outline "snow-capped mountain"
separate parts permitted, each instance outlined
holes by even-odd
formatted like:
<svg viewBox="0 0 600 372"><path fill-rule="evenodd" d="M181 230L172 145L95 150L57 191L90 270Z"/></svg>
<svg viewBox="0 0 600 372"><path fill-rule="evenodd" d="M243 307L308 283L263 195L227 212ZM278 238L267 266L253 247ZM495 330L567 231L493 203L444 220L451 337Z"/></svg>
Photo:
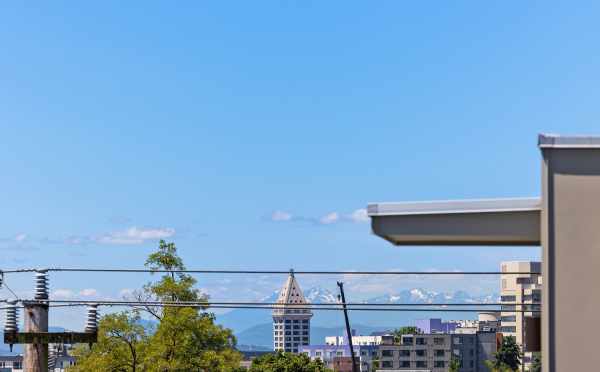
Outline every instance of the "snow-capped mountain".
<svg viewBox="0 0 600 372"><path fill-rule="evenodd" d="M451 293L429 291L419 288L415 288L411 289L405 290L395 294L387 294L375 297L363 302L374 303L379 303L383 304L388 303L399 303L424 304L439 303L478 303L482 302L487 303L499 302L499 296L494 294L479 296L474 296L464 291L458 291Z"/></svg>
<svg viewBox="0 0 600 372"><path fill-rule="evenodd" d="M303 293L307 301L311 303L337 303L337 296L330 291L326 289L319 287L313 287Z"/></svg>
<svg viewBox="0 0 600 372"><path fill-rule="evenodd" d="M337 303L337 296L327 289L320 287L313 287L303 292L305 297L308 302L313 303ZM258 301L260 302L269 303L276 302L279 297L279 289L268 296L267 296Z"/></svg>
<svg viewBox="0 0 600 372"><path fill-rule="evenodd" d="M457 291L450 293L431 291L420 288L413 288L394 293L386 294L370 298L362 301L353 299L352 293L347 293L347 302L355 302L389 304L400 303L421 304L442 303L494 303L499 302L499 296L495 294L476 296L464 291ZM218 316L216 321L239 332L259 324L270 323L272 319L271 310L250 310L238 309ZM377 313L377 317L371 312L358 312L352 315L353 319L365 325L406 325L410 319L430 316L435 317L444 316L438 313ZM323 287L313 287L304 292L305 298L311 303L337 303L337 294ZM313 320L314 324L330 325L333 319L340 319L338 312L316 311ZM260 302L269 303L277 302L279 291L275 291L268 296L262 298Z"/></svg>

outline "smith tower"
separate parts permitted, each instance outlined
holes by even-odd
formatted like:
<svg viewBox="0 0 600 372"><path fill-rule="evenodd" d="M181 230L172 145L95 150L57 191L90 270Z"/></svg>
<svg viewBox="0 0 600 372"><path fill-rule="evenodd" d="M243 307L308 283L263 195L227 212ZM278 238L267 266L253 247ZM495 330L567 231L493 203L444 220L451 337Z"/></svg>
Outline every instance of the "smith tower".
<svg viewBox="0 0 600 372"><path fill-rule="evenodd" d="M281 290L273 310L273 339L274 351L280 351L297 353L300 346L310 344L310 320L313 314L310 309L310 305L305 298L292 269L290 273L286 281Z"/></svg>

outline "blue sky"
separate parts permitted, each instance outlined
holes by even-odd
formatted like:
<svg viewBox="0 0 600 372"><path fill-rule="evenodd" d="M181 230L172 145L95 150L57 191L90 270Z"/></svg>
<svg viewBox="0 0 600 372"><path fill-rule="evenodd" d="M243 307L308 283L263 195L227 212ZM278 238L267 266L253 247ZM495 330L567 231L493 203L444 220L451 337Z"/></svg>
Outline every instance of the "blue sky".
<svg viewBox="0 0 600 372"><path fill-rule="evenodd" d="M47 266L140 267L160 236L176 242L189 268L389 270L393 269L496 270L501 260L538 258L538 248L396 248L370 234L368 224L350 217L369 202L539 195L540 155L535 143L538 132L598 133L599 87L596 77L600 65L598 3L503 2L494 4L464 1L445 3L368 2L182 2L177 4L138 2L73 3L59 1L45 4L5 3L0 11L0 164L2 175L0 228L2 267ZM141 286L147 276L53 275L51 287L72 296L118 296L120 291ZM247 278L198 278L215 299L258 298L279 285L283 277L254 281ZM16 290L27 291L34 282L27 275L9 278ZM489 281L463 283L469 290L492 290L497 283ZM381 283L381 291L414 285L401 281ZM423 286L445 289L448 283L424 281Z"/></svg>

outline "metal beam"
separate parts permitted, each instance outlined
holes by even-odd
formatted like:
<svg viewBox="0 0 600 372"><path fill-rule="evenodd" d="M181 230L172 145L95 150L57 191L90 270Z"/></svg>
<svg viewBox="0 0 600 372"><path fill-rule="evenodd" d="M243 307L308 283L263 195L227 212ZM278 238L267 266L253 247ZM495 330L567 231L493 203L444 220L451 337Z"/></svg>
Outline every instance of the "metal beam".
<svg viewBox="0 0 600 372"><path fill-rule="evenodd" d="M518 245L535 246L540 245L540 231L541 211L539 198L517 198L513 199L501 199L398 203L377 203L368 205L368 213L371 218L372 230L375 234L397 245Z"/></svg>
<svg viewBox="0 0 600 372"><path fill-rule="evenodd" d="M77 332L6 332L4 335L4 344L39 344L62 343L68 344L83 343L93 343L97 342L97 333Z"/></svg>

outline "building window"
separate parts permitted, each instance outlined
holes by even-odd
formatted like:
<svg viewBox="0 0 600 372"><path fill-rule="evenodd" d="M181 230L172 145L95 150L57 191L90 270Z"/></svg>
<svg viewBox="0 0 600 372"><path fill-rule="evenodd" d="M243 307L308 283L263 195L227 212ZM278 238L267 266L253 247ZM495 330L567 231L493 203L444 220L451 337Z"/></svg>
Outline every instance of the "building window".
<svg viewBox="0 0 600 372"><path fill-rule="evenodd" d="M316 351L315 354L316 357L320 357L322 356L322 352L320 351Z"/></svg>
<svg viewBox="0 0 600 372"><path fill-rule="evenodd" d="M462 337L458 336L460 337L455 337L454 340L454 344L458 345L462 344Z"/></svg>
<svg viewBox="0 0 600 372"><path fill-rule="evenodd" d="M503 333L516 333L516 327L514 326L502 326L504 327L500 327L500 332Z"/></svg>
<svg viewBox="0 0 600 372"><path fill-rule="evenodd" d="M437 368L444 368L445 366L445 362L443 361L435 361L434 363L434 367Z"/></svg>
<svg viewBox="0 0 600 372"><path fill-rule="evenodd" d="M410 357L410 350L401 350L399 351L400 353L400 357Z"/></svg>
<svg viewBox="0 0 600 372"><path fill-rule="evenodd" d="M517 284L534 284L534 282L532 278L528 277L524 278L517 278L516 280Z"/></svg>
<svg viewBox="0 0 600 372"><path fill-rule="evenodd" d="M382 368L392 368L393 366L392 362L390 361L382 361L381 364Z"/></svg>
<svg viewBox="0 0 600 372"><path fill-rule="evenodd" d="M405 345L413 345L413 337L402 337L402 344Z"/></svg>
<svg viewBox="0 0 600 372"><path fill-rule="evenodd" d="M435 350L435 356L438 357L444 357L445 355L445 350Z"/></svg>
<svg viewBox="0 0 600 372"><path fill-rule="evenodd" d="M445 339L440 337L435 337L434 340L434 345L444 345L445 343Z"/></svg>
<svg viewBox="0 0 600 372"><path fill-rule="evenodd" d="M400 365L399 363L400 368L410 368L410 361L400 361Z"/></svg>
<svg viewBox="0 0 600 372"><path fill-rule="evenodd" d="M427 355L426 350L420 349L422 350L415 350L415 353L417 357L425 357Z"/></svg>
<svg viewBox="0 0 600 372"><path fill-rule="evenodd" d="M516 316L514 315L510 316L502 316L501 318L501 322L516 322Z"/></svg>
<svg viewBox="0 0 600 372"><path fill-rule="evenodd" d="M393 357L393 351L391 350L382 350L381 352L381 356L384 357Z"/></svg>
<svg viewBox="0 0 600 372"><path fill-rule="evenodd" d="M501 296L501 302L516 302L516 296L512 295L508 295L504 296Z"/></svg>
<svg viewBox="0 0 600 372"><path fill-rule="evenodd" d="M416 361L416 367L419 368L427 368L427 362L425 361Z"/></svg>
<svg viewBox="0 0 600 372"><path fill-rule="evenodd" d="M419 345L425 345L427 344L427 340L425 338L419 337L417 338L416 339L416 344Z"/></svg>

